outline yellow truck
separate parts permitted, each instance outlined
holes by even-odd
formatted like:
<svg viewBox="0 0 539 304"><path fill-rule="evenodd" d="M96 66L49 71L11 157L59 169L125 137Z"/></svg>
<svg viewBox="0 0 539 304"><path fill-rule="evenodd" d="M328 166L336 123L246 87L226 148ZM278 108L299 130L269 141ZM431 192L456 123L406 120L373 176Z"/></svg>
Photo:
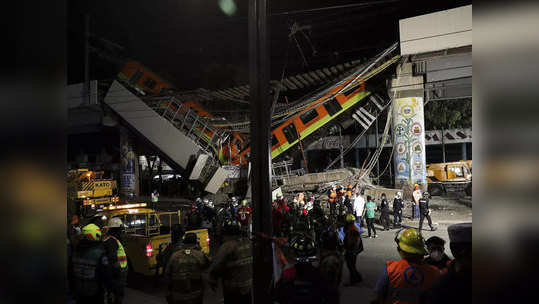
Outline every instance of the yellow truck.
<svg viewBox="0 0 539 304"><path fill-rule="evenodd" d="M471 161L458 161L456 162L452 162L428 164L426 168L427 173L428 191L432 196L442 195L448 193L465 192L469 195L471 195L472 174L471 171Z"/></svg>
<svg viewBox="0 0 539 304"><path fill-rule="evenodd" d="M171 240L170 228L173 224L177 224L181 222L180 211L176 212L160 212L146 207L146 203L135 203L123 205L113 205L105 207L103 211L95 215L92 221L96 223L101 227L105 226L111 218L117 217L121 219L124 225L122 239L128 260L128 266L131 271L145 275L151 276L162 273L162 268L156 270L157 265L156 256L161 252L170 244ZM209 245L210 241L207 229L199 229L189 231L197 234L201 248L207 254L209 254Z"/></svg>

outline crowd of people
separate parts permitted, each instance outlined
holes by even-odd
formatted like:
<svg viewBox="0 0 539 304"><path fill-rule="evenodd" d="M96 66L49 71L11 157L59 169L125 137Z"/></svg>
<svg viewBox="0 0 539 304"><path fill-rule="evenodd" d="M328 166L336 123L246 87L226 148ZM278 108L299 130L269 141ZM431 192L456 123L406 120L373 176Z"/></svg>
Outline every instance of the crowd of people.
<svg viewBox="0 0 539 304"><path fill-rule="evenodd" d="M383 230L398 229L394 241L401 259L387 262L377 282L372 303L444 303L450 301L467 302L471 301L471 223L453 225L448 228L450 248L455 260L451 260L445 253L445 240L435 236L425 240L422 234L423 221L426 217L431 230L435 230L430 215L428 193L422 193L417 184L412 195L412 219L420 218L418 228L403 228L403 211L405 207L401 192L396 193L391 205L386 195L382 194L378 201L357 186L350 185L346 188L335 186L327 192L327 201L322 201L314 195L297 194L288 198L278 194L272 204L272 215L274 236L286 241L275 245L288 257L280 261L280 270L271 293L274 301L281 304L310 303L340 303L340 287L343 282L343 266L347 267L349 275L344 286L355 286L365 279L358 269L358 255L364 251L363 237L376 238L378 234L373 222L377 221L383 226ZM185 216L184 225L172 225L171 230L171 243L158 258L164 269L164 276L167 282L167 303L204 303L204 285L215 291L220 280L223 291L224 303L252 303L252 256L251 209L247 200L233 197L228 201L217 206L208 199L197 199ZM111 221L103 230L91 223L72 232L83 236L71 254L70 274L77 303L101 303L109 296L113 303L122 303L127 265L119 231L121 223ZM206 256L200 247L196 234L184 232L201 227L207 228L219 246L212 258ZM464 292L454 294L447 288L463 288Z"/></svg>

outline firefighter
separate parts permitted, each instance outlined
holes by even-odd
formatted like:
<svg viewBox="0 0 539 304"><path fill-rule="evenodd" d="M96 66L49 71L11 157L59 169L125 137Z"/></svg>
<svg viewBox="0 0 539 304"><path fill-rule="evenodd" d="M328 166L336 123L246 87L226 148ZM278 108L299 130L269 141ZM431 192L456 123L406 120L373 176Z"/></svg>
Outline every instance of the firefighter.
<svg viewBox="0 0 539 304"><path fill-rule="evenodd" d="M437 229L432 225L432 221L430 215L431 211L429 208L429 194L428 192L424 192L422 197L419 201L419 211L420 215L419 226L419 231L421 232L424 219L427 218L431 231L435 231Z"/></svg>
<svg viewBox="0 0 539 304"><path fill-rule="evenodd" d="M112 284L112 289L108 292L109 299L108 303L121 304L124 297L124 290L126 285L128 268L127 257L122 243L120 242L123 223L120 218L114 217L109 220L108 225L104 227L105 232L105 236L103 240L110 266L111 264Z"/></svg>
<svg viewBox="0 0 539 304"><path fill-rule="evenodd" d="M363 279L361 275L357 270L357 257L359 253L363 251L363 245L359 230L357 226L355 221L356 219L354 215L348 214L346 218L346 222L345 235L343 245L344 245L345 253L344 257L350 274L350 282L348 286L352 286L356 284L356 283L360 283Z"/></svg>
<svg viewBox="0 0 539 304"><path fill-rule="evenodd" d="M444 249L445 242L442 238L435 236L431 236L426 242L427 249L429 254L425 261L429 264L436 267L440 270L442 274L447 272L450 264L452 260L445 254Z"/></svg>
<svg viewBox="0 0 539 304"><path fill-rule="evenodd" d="M274 300L279 304L306 303L314 304L321 303L336 303L338 300L338 292L321 279L320 273L312 263L316 256L316 249L314 241L309 237L305 235L300 235L292 241L291 246L294 252L297 263L292 267L285 269L276 285L276 289L274 295Z"/></svg>
<svg viewBox="0 0 539 304"><path fill-rule="evenodd" d="M377 295L376 299L371 303L418 303L421 295L440 274L438 269L424 262L424 257L427 253L423 238L416 228L409 228L396 233L395 240L397 246L397 250L402 259L395 261L387 261L386 266L376 285L375 291Z"/></svg>
<svg viewBox="0 0 539 304"><path fill-rule="evenodd" d="M237 220L240 222L242 230L245 234L248 231L250 222L250 217L252 213L252 209L249 207L246 199L243 199L241 203L242 206L238 209L236 216Z"/></svg>
<svg viewBox="0 0 539 304"><path fill-rule="evenodd" d="M174 252L171 257L169 262L166 266L165 275L168 284L168 290L166 299L169 304L202 304L204 295L202 274L204 270L208 268L210 263L208 258L201 249L199 245L197 236L194 232L185 234L181 248Z"/></svg>
<svg viewBox="0 0 539 304"><path fill-rule="evenodd" d="M222 280L224 301L225 304L238 304L251 303L252 279L252 248L251 241L241 236L241 224L237 221L233 219L229 219L224 225L223 230L225 237L224 242L217 251L214 262L209 271L209 284L212 290L216 291L219 278Z"/></svg>
<svg viewBox="0 0 539 304"><path fill-rule="evenodd" d="M111 276L108 259L105 248L102 241L102 233L100 228L94 224L85 225L81 230L81 239L78 243L72 255L73 281L73 288L75 299L78 304L90 303L95 304L104 303L105 294L105 290L111 287Z"/></svg>

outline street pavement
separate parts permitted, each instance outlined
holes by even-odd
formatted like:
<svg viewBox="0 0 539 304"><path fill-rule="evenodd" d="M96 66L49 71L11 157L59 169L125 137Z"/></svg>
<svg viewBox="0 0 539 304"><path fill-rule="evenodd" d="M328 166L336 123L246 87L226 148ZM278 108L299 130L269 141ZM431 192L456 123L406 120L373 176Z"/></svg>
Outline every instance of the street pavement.
<svg viewBox="0 0 539 304"><path fill-rule="evenodd" d="M341 304L369 303L374 297L374 288L387 260L395 260L399 259L394 240L395 234L399 229L392 229L388 231L382 231L381 225L375 224L378 234L377 238L366 238L366 230L364 234L364 251L359 255L357 265L359 272L362 274L364 281L354 286L341 286ZM432 219L437 231L431 232L426 221L423 227L423 234L426 239L435 235L445 239L448 243L447 227L453 223L472 222L472 209L459 203L454 199L437 198L431 199ZM162 279L155 285L153 279L139 278L126 290L125 303L166 303L165 296L165 285ZM204 303L223 303L221 289L216 293L207 288L205 293ZM411 212L408 207L404 212L405 218L403 222L403 227L418 227L418 219L413 221L408 218ZM349 281L349 272L344 264L343 271L343 285ZM452 256L446 243L446 255Z"/></svg>

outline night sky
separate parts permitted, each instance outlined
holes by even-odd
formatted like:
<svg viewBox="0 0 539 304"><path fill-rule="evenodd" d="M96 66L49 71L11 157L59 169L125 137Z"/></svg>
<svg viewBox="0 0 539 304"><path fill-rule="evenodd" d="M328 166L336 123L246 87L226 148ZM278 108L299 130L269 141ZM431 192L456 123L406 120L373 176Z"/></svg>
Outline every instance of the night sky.
<svg viewBox="0 0 539 304"><path fill-rule="evenodd" d="M131 58L139 61L181 89L192 89L199 88L218 89L248 84L248 37L247 0L160 0L156 1L124 0L102 1L68 1L68 83L77 83L83 80L84 13L91 16L91 45L99 49L102 54L112 55L119 61L115 63L91 53L91 79L112 79L121 68L120 62ZM291 75L371 56L398 40L398 20L404 18L469 4L472 1L450 1L446 0L428 1L363 1L279 0L270 2L270 38L272 79L279 79L286 62L286 74ZM287 39L293 22L311 27L302 33L297 34L297 41ZM367 3L363 6L318 11L305 11L318 8L359 3ZM119 45L122 49L108 46L100 40L102 38ZM231 3L235 3L237 9L226 12ZM298 48L303 51L304 60ZM220 8L219 2L223 4L224 9Z"/></svg>

